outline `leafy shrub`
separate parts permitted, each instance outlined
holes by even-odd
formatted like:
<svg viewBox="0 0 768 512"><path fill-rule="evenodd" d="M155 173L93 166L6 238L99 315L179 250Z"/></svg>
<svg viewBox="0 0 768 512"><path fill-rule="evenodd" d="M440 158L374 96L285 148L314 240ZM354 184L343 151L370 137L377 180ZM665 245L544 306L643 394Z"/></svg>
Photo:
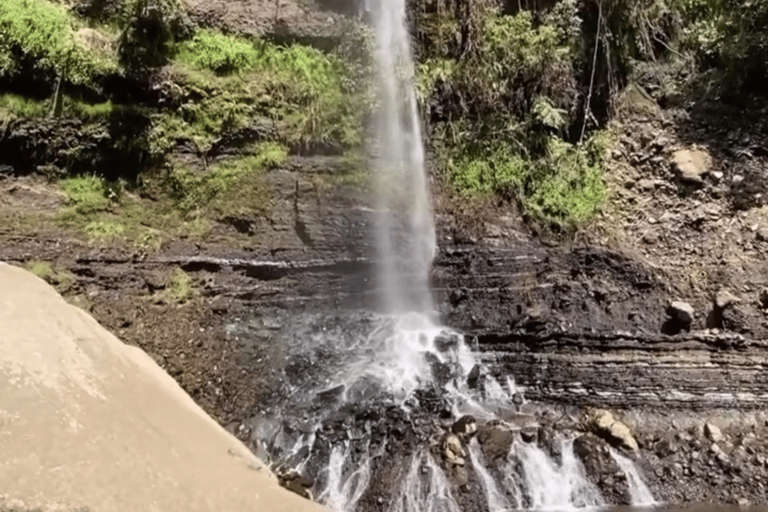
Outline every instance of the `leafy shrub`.
<svg viewBox="0 0 768 512"><path fill-rule="evenodd" d="M109 54L90 47L78 39L75 32L82 27L66 8L47 0L3 0L0 4L0 76L11 76L31 70L50 80L54 76L60 76L66 81L77 84L88 83L93 77L113 73L116 69L116 65Z"/></svg>
<svg viewBox="0 0 768 512"><path fill-rule="evenodd" d="M553 137L550 141L546 157L534 163L517 192L526 211L536 219L561 228L570 228L590 219L597 211L605 196L605 187L602 177L601 159L590 146L593 142L584 147L578 147Z"/></svg>
<svg viewBox="0 0 768 512"><path fill-rule="evenodd" d="M602 157L607 143L602 132L598 132L583 145L576 146L552 135L546 140L544 153L537 158L500 143L481 152L473 151L472 147L462 146L460 156L450 159L446 164L449 182L458 193L470 195L496 193L514 200L533 221L561 229L569 229L587 221L597 212L605 197L605 186L602 179Z"/></svg>
<svg viewBox="0 0 768 512"><path fill-rule="evenodd" d="M761 0L677 0L676 5L686 25L681 43L683 47L693 51L704 68L717 67L726 72L726 83L731 86L752 85L757 86L756 92L766 92L762 81L768 77L768 2Z"/></svg>

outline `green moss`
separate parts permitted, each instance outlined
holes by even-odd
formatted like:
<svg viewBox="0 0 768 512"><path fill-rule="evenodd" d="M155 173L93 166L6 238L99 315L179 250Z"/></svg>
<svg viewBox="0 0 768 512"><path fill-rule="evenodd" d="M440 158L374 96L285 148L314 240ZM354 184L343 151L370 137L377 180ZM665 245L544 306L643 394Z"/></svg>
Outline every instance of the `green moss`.
<svg viewBox="0 0 768 512"><path fill-rule="evenodd" d="M177 56L178 61L192 65L200 69L207 69L219 74L225 74L252 70L256 65L260 57L260 53L252 42L242 38L231 36L208 30L201 30L191 40L180 45Z"/></svg>
<svg viewBox="0 0 768 512"><path fill-rule="evenodd" d="M112 222L105 220L97 220L87 224L85 227L85 231L94 239L105 240L110 240L118 238L125 233L126 227L122 222Z"/></svg>
<svg viewBox="0 0 768 512"><path fill-rule="evenodd" d="M33 274L42 279L47 281L54 273L53 267L51 263L46 261L33 260L28 262L24 265L24 268Z"/></svg>
<svg viewBox="0 0 768 512"><path fill-rule="evenodd" d="M362 117L365 111L367 88L359 83L363 79L358 66L348 66L340 57L303 45L280 46L272 43L201 31L190 41L179 46L175 68L177 78L183 87L198 97L199 101L185 103L177 112L163 114L158 120L153 140L158 152L163 152L181 139L194 141L201 152L207 151L213 141L222 135L245 127L254 117L268 117L277 123L281 140L291 146L334 143L348 148L362 143Z"/></svg>
<svg viewBox="0 0 768 512"><path fill-rule="evenodd" d="M109 118L114 112L116 108L110 101L92 104L77 100L66 96L63 101L63 117L71 117L88 121L105 120Z"/></svg>
<svg viewBox="0 0 768 512"><path fill-rule="evenodd" d="M105 51L90 47L76 37L76 31L84 27L65 7L47 0L3 0L0 4L0 77L13 76L28 69L51 76L61 76L67 81L78 84L88 83L93 77L114 72L117 68L115 59Z"/></svg>

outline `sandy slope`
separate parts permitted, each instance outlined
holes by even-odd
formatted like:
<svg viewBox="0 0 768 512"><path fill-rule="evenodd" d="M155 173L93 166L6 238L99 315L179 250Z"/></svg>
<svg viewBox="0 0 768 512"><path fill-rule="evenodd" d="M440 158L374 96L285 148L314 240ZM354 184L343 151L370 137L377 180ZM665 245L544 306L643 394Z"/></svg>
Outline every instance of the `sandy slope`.
<svg viewBox="0 0 768 512"><path fill-rule="evenodd" d="M25 271L0 262L0 504L67 510L87 506L92 511L266 511L270 512L316 510L322 509L279 487L273 475L236 440L205 414L180 387L140 349L124 345L84 312L67 304L49 285Z"/></svg>

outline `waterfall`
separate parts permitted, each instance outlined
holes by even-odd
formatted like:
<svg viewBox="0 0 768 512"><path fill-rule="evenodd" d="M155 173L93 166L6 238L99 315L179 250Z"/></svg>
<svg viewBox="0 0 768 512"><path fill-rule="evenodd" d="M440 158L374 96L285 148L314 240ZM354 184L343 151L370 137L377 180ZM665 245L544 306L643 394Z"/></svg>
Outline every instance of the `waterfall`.
<svg viewBox="0 0 768 512"><path fill-rule="evenodd" d="M629 459L619 454L611 448L610 452L611 456L625 475L626 476L630 497L630 504L633 506L653 506L658 504L655 500L651 492L643 481L635 464Z"/></svg>
<svg viewBox="0 0 768 512"><path fill-rule="evenodd" d="M287 481L299 474L311 476L312 490L320 502L340 512L362 510L386 512L460 512L467 509L467 490L471 488L470 510L568 509L603 505L604 501L573 452L573 441L563 438L541 446L523 440L520 426L505 422L496 412L511 404L526 405L511 376L492 377L470 349L461 334L436 324L430 317L434 308L429 288L430 267L436 251L436 236L432 217L421 130L414 90L414 66L407 26L405 0L366 0L374 33L378 104L374 147L377 200L376 237L379 263L377 288L382 314L352 313L350 324L299 323L289 335L286 377L287 383L277 416L258 419L252 427L254 441L289 470L280 477ZM486 458L479 432L453 433L454 421L471 414L476 425L502 428L507 443ZM632 482L630 462L622 466Z"/></svg>
<svg viewBox="0 0 768 512"><path fill-rule="evenodd" d="M383 310L390 313L415 312L428 313L433 308L428 286L429 270L436 251L436 236L431 210L422 136L414 85L414 65L406 17L406 0L369 0L368 5L374 29L374 60L376 64L377 90L379 102L376 123L376 137L378 144L375 166L378 216L376 230L379 261L378 278Z"/></svg>

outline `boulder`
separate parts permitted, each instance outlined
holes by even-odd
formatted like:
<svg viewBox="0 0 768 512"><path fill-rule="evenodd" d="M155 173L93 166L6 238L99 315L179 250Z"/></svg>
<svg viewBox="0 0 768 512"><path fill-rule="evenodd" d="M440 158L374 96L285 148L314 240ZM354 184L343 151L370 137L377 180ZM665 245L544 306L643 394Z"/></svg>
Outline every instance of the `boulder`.
<svg viewBox="0 0 768 512"><path fill-rule="evenodd" d="M190 396L142 350L122 343L83 311L66 303L47 283L27 272L0 262L0 450L0 476L3 498L24 503L26 509L85 509L130 512L139 510L188 511L237 511L268 510L275 512L323 510L318 506L280 487L277 478L239 441L203 412Z"/></svg>
<svg viewBox="0 0 768 512"><path fill-rule="evenodd" d="M615 419L612 413L606 410L595 409L587 412L584 419L584 425L587 430L606 440L611 444L631 451L635 451L639 448L637 442L628 426L622 422Z"/></svg>
<svg viewBox="0 0 768 512"><path fill-rule="evenodd" d="M479 429L478 434L478 440L485 456L489 460L506 458L509 453L515 438L515 433L506 426L498 424L488 424Z"/></svg>
<svg viewBox="0 0 768 512"><path fill-rule="evenodd" d="M464 466L465 462L465 452L461 441L459 437L453 434L446 434L441 441L441 449L445 462L452 466Z"/></svg>
<svg viewBox="0 0 768 512"><path fill-rule="evenodd" d="M668 307L667 312L670 317L685 326L690 326L693 321L694 315L694 309L689 303L680 301L672 301Z"/></svg>
<svg viewBox="0 0 768 512"><path fill-rule="evenodd" d="M724 438L724 437L719 427L708 421L704 426L704 433L706 437L710 440L715 443L721 442Z"/></svg>
<svg viewBox="0 0 768 512"><path fill-rule="evenodd" d="M672 167L677 177L683 182L689 184L700 185L704 183L703 177L707 175L711 170L712 164L712 159L708 152L700 149L686 149L677 151L672 156Z"/></svg>
<svg viewBox="0 0 768 512"><path fill-rule="evenodd" d="M464 415L452 425L451 429L452 433L464 439L467 439L472 436L477 432L477 421L472 415Z"/></svg>
<svg viewBox="0 0 768 512"><path fill-rule="evenodd" d="M740 302L740 299L736 296L732 294L729 290L723 288L718 291L715 297L715 305L718 309L723 310L735 303Z"/></svg>

